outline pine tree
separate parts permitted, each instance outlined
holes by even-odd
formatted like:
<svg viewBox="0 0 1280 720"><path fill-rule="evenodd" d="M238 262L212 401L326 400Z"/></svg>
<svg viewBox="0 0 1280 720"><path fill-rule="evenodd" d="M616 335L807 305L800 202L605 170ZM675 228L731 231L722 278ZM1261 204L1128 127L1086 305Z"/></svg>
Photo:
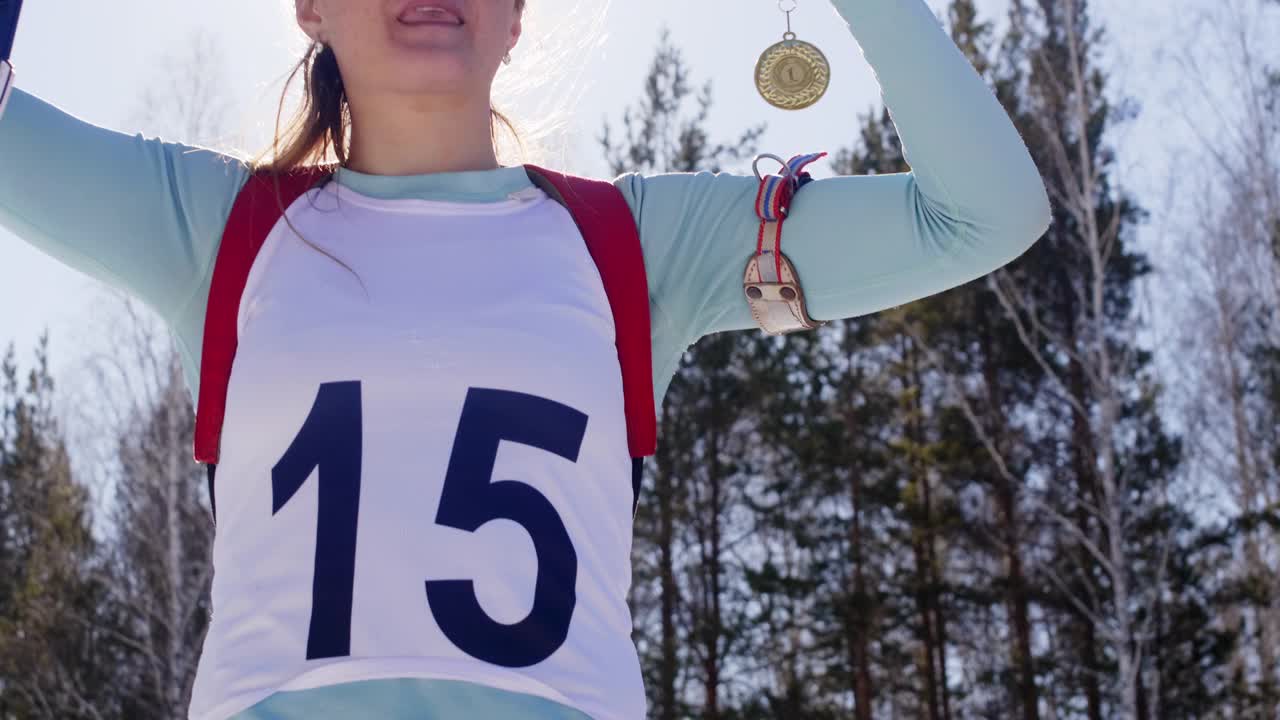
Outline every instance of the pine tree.
<svg viewBox="0 0 1280 720"><path fill-rule="evenodd" d="M990 636L957 637L958 652L966 654L966 663L984 668L978 676L987 686L980 691L985 713L1034 720L1040 716L1031 623L1032 590L1024 547L1034 528L1023 488L1035 457L1034 440L1025 424L1013 419L1033 412L1045 378L985 282L978 280L908 306L906 331L928 358L930 369L942 379L943 387L935 387L937 438L931 462L947 480L944 486L953 506L944 535L957 552L965 553L969 572L949 582L949 591L957 597L951 619L963 632L970 627L1002 626L1007 655L992 655L987 648ZM971 0L954 0L949 7L951 36L976 71L988 79L998 100L1012 116L1023 106L1021 68L1005 62L994 64L987 59L994 45L991 23L980 19Z"/></svg>
<svg viewBox="0 0 1280 720"><path fill-rule="evenodd" d="M123 709L114 690L115 670L122 653L96 554L98 546L91 532L89 491L73 477L66 445L53 412L54 383L50 373L47 334L37 344L35 365L22 383L12 343L0 364L0 557L0 701L0 718L120 718Z"/></svg>

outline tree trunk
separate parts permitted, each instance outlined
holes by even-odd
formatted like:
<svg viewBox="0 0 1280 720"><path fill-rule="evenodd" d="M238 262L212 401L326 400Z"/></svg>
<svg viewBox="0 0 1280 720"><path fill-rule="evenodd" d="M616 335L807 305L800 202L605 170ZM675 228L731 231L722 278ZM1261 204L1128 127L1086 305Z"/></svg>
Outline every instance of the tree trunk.
<svg viewBox="0 0 1280 720"><path fill-rule="evenodd" d="M721 671L719 651L722 619L721 610L721 534L720 530L722 479L720 475L719 454L722 427L713 427L706 433L708 477L707 481L708 505L704 510L703 522L706 534L703 544L703 574L706 585L705 594L703 633L705 700L703 716L705 720L718 720L720 716L718 698ZM719 419L721 401L716 385L713 381L711 392L712 417Z"/></svg>
<svg viewBox="0 0 1280 720"><path fill-rule="evenodd" d="M1039 720L1038 700L1031 648L1028 594L1018 546L1018 532L1016 524L1016 511L1013 493L1005 482L997 494L1004 518L1003 527L1006 548L1006 560L1009 576L1006 594L1006 601L1011 623L1011 647L1012 663L1017 677L1019 698L1022 709L1022 720Z"/></svg>
<svg viewBox="0 0 1280 720"><path fill-rule="evenodd" d="M867 604L860 601L870 595L865 581L861 516L861 478L856 468L850 475L851 520L849 532L850 550L853 568L846 624L847 642L850 654L850 667L852 674L855 703L855 720L870 720L873 699L869 657ZM847 418L846 425L852 429L854 423Z"/></svg>
<svg viewBox="0 0 1280 720"><path fill-rule="evenodd" d="M673 540L673 515L674 509L672 464L668 454L659 452L659 462L656 474L656 496L659 527L658 536L661 597L661 659L659 669L659 698L658 719L663 720L676 720L676 686L677 664L675 618L677 588L674 575ZM664 425L670 414L664 405Z"/></svg>
<svg viewBox="0 0 1280 720"><path fill-rule="evenodd" d="M1071 412L1071 464L1080 501L1076 503L1075 519L1077 530L1082 538L1091 538L1088 507L1100 508L1103 501L1099 494L1094 470L1096 466L1092 450L1092 431L1088 417L1069 404ZM1085 614L1077 612L1072 614L1081 627L1083 678L1089 720L1102 720L1102 700L1099 682L1100 666L1097 650L1097 640L1093 619ZM1071 359L1067 371L1069 392L1079 406L1087 408L1090 402L1085 386L1084 371L1077 360ZM1062 300L1065 306L1066 340L1070 347L1079 348L1076 322L1078 315L1074 296L1069 288L1062 293ZM1089 570L1096 565L1096 561L1083 546L1077 547L1079 567L1082 573L1080 582L1092 582ZM1106 527L1100 531L1106 535Z"/></svg>
<svg viewBox="0 0 1280 720"><path fill-rule="evenodd" d="M1080 618L1083 632L1082 660L1085 668L1084 678L1087 709L1089 720L1103 720L1101 708L1101 695L1098 680L1100 669L1097 657L1096 640L1093 625L1087 618Z"/></svg>
<svg viewBox="0 0 1280 720"><path fill-rule="evenodd" d="M907 441L912 453L907 462L912 481L920 487L916 515L912 522L912 543L915 562L916 598L919 612L926 700L929 720L943 720L939 675L943 671L938 660L941 656L937 649L938 639L935 624L936 616L933 610L933 561L930 549L931 540L930 527L932 521L931 502L927 470L919 461L918 456L924 441L920 418L920 389L918 374L913 366L909 376L914 393L911 401L911 416L906 423ZM900 344L906 361L914 365L915 356L914 349L903 334Z"/></svg>
<svg viewBox="0 0 1280 720"><path fill-rule="evenodd" d="M1032 654L1028 592L1020 554L1021 539L1018 525L1017 488L1007 479L997 476L996 498L1002 515L1001 525L1008 579L1006 586L1005 600L1010 626L1010 644L1011 662L1017 681L1016 695L1022 708L1021 720L1039 720L1038 700ZM997 445L1004 445L1005 436L999 430L1003 424L998 418L1003 410L1003 395L999 383L995 354L997 350L991 336L990 313L977 312L976 321L980 327L984 382L988 397L986 419L987 433ZM1005 456L1004 449L1000 447L1000 455Z"/></svg>
<svg viewBox="0 0 1280 720"><path fill-rule="evenodd" d="M950 699L947 674L945 621L941 598L942 589L941 564L937 556L937 542L929 468L923 463L918 463L917 469L921 483L924 510L923 529L926 586L927 614L932 617L932 651L935 656L931 662L936 670L941 720L951 720ZM908 340L912 384L916 390L913 396L914 437L913 444L921 448L926 442L924 427L923 386L924 382L920 369L920 354L914 340Z"/></svg>

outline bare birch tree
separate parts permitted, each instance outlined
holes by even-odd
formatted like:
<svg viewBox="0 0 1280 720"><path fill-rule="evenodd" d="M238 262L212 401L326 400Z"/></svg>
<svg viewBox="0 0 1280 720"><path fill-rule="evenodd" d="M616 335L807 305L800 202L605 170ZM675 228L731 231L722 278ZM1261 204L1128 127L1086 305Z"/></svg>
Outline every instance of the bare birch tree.
<svg viewBox="0 0 1280 720"><path fill-rule="evenodd" d="M114 494L109 515L114 537L112 594L119 605L129 611L128 637L137 685L136 703L157 718L181 717L185 714L207 623L213 527L204 494L203 473L190 456L194 417L181 372L181 364L163 325L134 301L122 299L116 341L111 350L90 359L93 392L100 398L103 428L114 438Z"/></svg>
<svg viewBox="0 0 1280 720"><path fill-rule="evenodd" d="M1117 666L1114 678L1102 669L1102 657L1083 657L1083 671L1097 687L1113 683L1117 704L1106 717L1139 718L1139 675L1150 639L1150 587L1136 587L1129 541L1140 508L1134 506L1134 487L1119 456L1127 443L1121 415L1139 392L1131 373L1139 363L1138 323L1112 289L1121 265L1133 261L1123 255L1121 233L1132 214L1104 176L1111 153L1101 148L1098 134L1116 110L1109 107L1092 56L1101 34L1092 28L1086 0L1014 0L1010 17L1015 36L1025 40L1028 78L1024 135L1037 156L1055 212L1055 230L1043 241L1062 262L1052 281L1061 290L1055 303L1039 290L1047 279L1011 266L991 273L985 281L1044 374L1053 401L1067 407L1066 444L1072 449L1076 491L1067 508L1062 495L1025 498L1051 520L1051 527L1081 552L1061 556L1067 567L1043 562L1038 568L1104 646L1105 656ZM1024 485L987 431L969 395L953 377L952 394L1010 487ZM1103 711L1101 697L1089 696L1089 716L1098 717ZM914 332L915 339L927 347L923 332Z"/></svg>
<svg viewBox="0 0 1280 720"><path fill-rule="evenodd" d="M1280 62L1273 40L1280 35L1280 5L1271 0L1230 0L1204 8L1194 15L1195 26L1207 42L1184 47L1174 59L1183 85L1193 91L1186 94L1181 118L1197 149L1186 159L1201 169L1196 186L1185 193L1186 229L1177 237L1181 297L1178 309L1179 362L1171 364L1184 391L1180 410L1197 479L1225 502L1214 503L1230 517L1243 521L1236 566L1227 572L1265 590L1260 601L1241 608L1240 619L1245 636L1233 664L1255 687L1273 717L1280 695L1280 544L1268 526L1251 520L1280 511L1280 480L1276 410L1265 395L1257 349L1280 347L1280 216L1280 76L1271 64Z"/></svg>

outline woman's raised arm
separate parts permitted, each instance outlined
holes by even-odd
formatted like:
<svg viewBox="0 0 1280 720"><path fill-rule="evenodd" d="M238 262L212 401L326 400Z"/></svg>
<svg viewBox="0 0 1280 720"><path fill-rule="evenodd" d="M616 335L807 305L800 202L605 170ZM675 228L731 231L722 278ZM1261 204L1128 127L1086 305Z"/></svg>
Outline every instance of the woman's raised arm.
<svg viewBox="0 0 1280 720"><path fill-rule="evenodd" d="M1018 257L1045 232L1051 217L1044 184L1023 142L1003 107L947 34L923 0L830 0L850 27L878 81L912 172L870 176L840 176L810 181L797 192L783 227L782 250L795 265L811 316L821 321L863 315L925 297L980 277ZM626 194L641 233L654 313L655 365L673 364L688 345L707 333L756 327L743 292L743 271L760 225L754 209L759 180L752 176L703 172L648 176L624 174L613 181ZM783 156L826 149L809 147L799 135L792 148L769 150ZM859 132L851 116L849 137ZM779 172L772 161L761 172Z"/></svg>
<svg viewBox="0 0 1280 720"><path fill-rule="evenodd" d="M169 321L179 316L199 290L235 198L248 173L241 162L212 150L122 133L95 126L15 87L0 118L0 226L64 263L141 299Z"/></svg>

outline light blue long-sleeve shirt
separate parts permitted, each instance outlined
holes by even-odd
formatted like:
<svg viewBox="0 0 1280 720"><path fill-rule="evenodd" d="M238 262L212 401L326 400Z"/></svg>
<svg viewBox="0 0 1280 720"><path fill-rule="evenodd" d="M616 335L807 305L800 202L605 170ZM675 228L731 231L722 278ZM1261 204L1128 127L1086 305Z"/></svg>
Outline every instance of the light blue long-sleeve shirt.
<svg viewBox="0 0 1280 720"><path fill-rule="evenodd" d="M922 0L830 0L852 31L878 82L911 169L908 173L823 178L806 184L796 195L783 228L782 249L797 269L811 316L819 320L853 317L904 304L976 279L1021 255L1046 231L1050 218L1049 202L1040 175L1009 117ZM177 340L191 397L196 402L205 309L213 263L227 218L248 171L243 161L209 149L119 132L91 125L16 87L0 122L0 226L69 265L140 298L167 320ZM754 205L759 182L753 175L702 172L649 175L626 173L612 180L626 198L639 229L650 295L655 405L659 406L684 351L702 336L719 331L757 328L742 291L742 270L760 228ZM453 717L465 707L467 717L511 717L516 706L529 718L582 718L581 714L546 701L448 681L387 680L275 694L240 718L318 717L306 708L364 708L378 701L381 717ZM340 168L336 182L372 197L493 203L532 185L522 166L408 176L374 176ZM816 150L799 146L787 154Z"/></svg>

